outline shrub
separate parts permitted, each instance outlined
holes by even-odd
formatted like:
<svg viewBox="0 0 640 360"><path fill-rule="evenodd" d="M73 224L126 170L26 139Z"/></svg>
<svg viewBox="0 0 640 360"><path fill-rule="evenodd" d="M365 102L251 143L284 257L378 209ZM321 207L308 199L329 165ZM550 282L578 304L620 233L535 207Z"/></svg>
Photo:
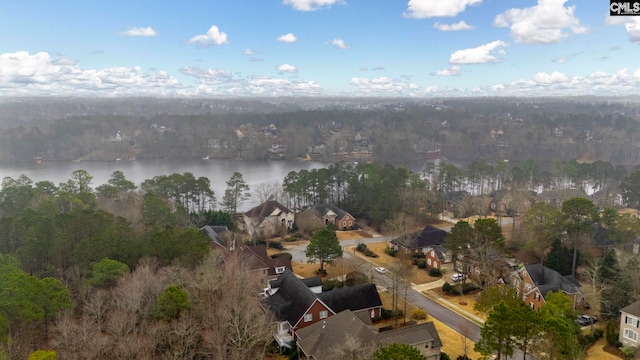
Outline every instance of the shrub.
<svg viewBox="0 0 640 360"><path fill-rule="evenodd" d="M390 256L395 257L397 255L397 251L390 247L386 247L388 248L385 248L385 253Z"/></svg>
<svg viewBox="0 0 640 360"><path fill-rule="evenodd" d="M440 269L435 268L431 268L429 271L429 275L433 277L438 277L442 276L442 273Z"/></svg>
<svg viewBox="0 0 640 360"><path fill-rule="evenodd" d="M427 257L424 255L426 254L420 253L413 253L412 256L413 259L418 259Z"/></svg>
<svg viewBox="0 0 640 360"><path fill-rule="evenodd" d="M356 271L354 271L347 274L346 277L345 285L350 286L362 285L367 284L369 283L369 279L366 274Z"/></svg>
<svg viewBox="0 0 640 360"><path fill-rule="evenodd" d="M456 360L471 360L471 358L467 357L469 356L463 355L459 355Z"/></svg>
<svg viewBox="0 0 640 360"><path fill-rule="evenodd" d="M327 279L329 280L325 280L322 285L322 290L323 292L332 290L338 285L339 281L335 279Z"/></svg>
<svg viewBox="0 0 640 360"><path fill-rule="evenodd" d="M427 318L427 314L426 311L418 309L412 312L412 314L411 318L413 319L420 320L424 320Z"/></svg>
<svg viewBox="0 0 640 360"><path fill-rule="evenodd" d="M269 242L269 248L271 248L279 250L283 250L284 248L284 247L281 242L277 241L271 241L273 242Z"/></svg>
<svg viewBox="0 0 640 360"><path fill-rule="evenodd" d="M617 332L616 333L616 328L614 324L610 321L607 323L606 330L606 340L608 344L613 346L618 340L619 336Z"/></svg>
<svg viewBox="0 0 640 360"><path fill-rule="evenodd" d="M418 259L416 263L416 266L421 269L422 269L426 268L427 264L425 259Z"/></svg>
<svg viewBox="0 0 640 360"><path fill-rule="evenodd" d="M364 253L367 249L367 245L363 243L359 243L356 248L356 249L358 252L362 252Z"/></svg>
<svg viewBox="0 0 640 360"><path fill-rule="evenodd" d="M443 352L441 352L440 359L441 360L451 360L451 357L447 354Z"/></svg>
<svg viewBox="0 0 640 360"><path fill-rule="evenodd" d="M278 253L271 255L272 260L273 259L280 258L287 258L290 260L292 260L292 254L287 252L281 252L283 253Z"/></svg>
<svg viewBox="0 0 640 360"><path fill-rule="evenodd" d="M622 354L624 359L633 359L635 355L636 349L636 348L629 346L624 346L620 348L620 350Z"/></svg>
<svg viewBox="0 0 640 360"><path fill-rule="evenodd" d="M356 248L357 251L363 253L365 256L374 258L378 258L379 256L375 253L369 249L368 249L366 244L362 243L359 243Z"/></svg>
<svg viewBox="0 0 640 360"><path fill-rule="evenodd" d="M381 315L382 319L387 319L391 318L393 311L388 309L382 308L381 311Z"/></svg>
<svg viewBox="0 0 640 360"><path fill-rule="evenodd" d="M595 329L594 332L594 336L596 341L602 337L604 332L603 331L602 329Z"/></svg>
<svg viewBox="0 0 640 360"><path fill-rule="evenodd" d="M452 291L452 287L449 283L445 282L442 287L442 291L446 293L450 293Z"/></svg>

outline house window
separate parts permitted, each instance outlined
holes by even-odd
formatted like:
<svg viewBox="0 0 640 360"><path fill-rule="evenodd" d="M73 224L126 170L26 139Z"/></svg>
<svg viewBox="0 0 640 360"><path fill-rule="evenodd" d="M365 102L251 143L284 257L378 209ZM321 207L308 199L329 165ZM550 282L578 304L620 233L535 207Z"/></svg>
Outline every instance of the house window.
<svg viewBox="0 0 640 360"><path fill-rule="evenodd" d="M347 226L347 222L345 222L347 221L343 222L343 226L346 227Z"/></svg>
<svg viewBox="0 0 640 360"><path fill-rule="evenodd" d="M280 274L284 273L285 269L285 267L276 267L275 269L275 273L278 274Z"/></svg>
<svg viewBox="0 0 640 360"><path fill-rule="evenodd" d="M638 333L629 329L625 329L624 332L624 338L637 342L638 340Z"/></svg>
<svg viewBox="0 0 640 360"><path fill-rule="evenodd" d="M320 311L319 315L320 319L324 319L328 317L328 312L327 310L324 310Z"/></svg>
<svg viewBox="0 0 640 360"><path fill-rule="evenodd" d="M535 293L534 299L537 301L541 300L540 299L540 293Z"/></svg>
<svg viewBox="0 0 640 360"><path fill-rule="evenodd" d="M626 316L625 319L625 323L628 325L635 326L633 327L640 328L640 321L634 317Z"/></svg>
<svg viewBox="0 0 640 360"><path fill-rule="evenodd" d="M351 221L349 221L349 226L352 226L353 224L353 222Z"/></svg>
<svg viewBox="0 0 640 360"><path fill-rule="evenodd" d="M305 314L304 318L304 322L309 322L313 320L313 315L311 314Z"/></svg>
<svg viewBox="0 0 640 360"><path fill-rule="evenodd" d="M438 267L438 263L439 262L435 261L434 260L433 265L436 269Z"/></svg>
<svg viewBox="0 0 640 360"><path fill-rule="evenodd" d="M430 267L432 263L432 262L430 258L427 259L427 263Z"/></svg>
<svg viewBox="0 0 640 360"><path fill-rule="evenodd" d="M532 310L535 310L535 306L533 302L530 302L529 305Z"/></svg>

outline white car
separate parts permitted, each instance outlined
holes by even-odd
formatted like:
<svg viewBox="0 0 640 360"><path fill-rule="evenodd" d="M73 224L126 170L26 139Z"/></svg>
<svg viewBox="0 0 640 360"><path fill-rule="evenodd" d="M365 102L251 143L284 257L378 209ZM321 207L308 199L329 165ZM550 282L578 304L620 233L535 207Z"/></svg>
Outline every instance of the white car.
<svg viewBox="0 0 640 360"><path fill-rule="evenodd" d="M379 273L383 274L387 272L387 270L383 267L374 267L374 270Z"/></svg>
<svg viewBox="0 0 640 360"><path fill-rule="evenodd" d="M451 280L455 282L466 279L467 278L466 275L459 273L455 273L451 275Z"/></svg>

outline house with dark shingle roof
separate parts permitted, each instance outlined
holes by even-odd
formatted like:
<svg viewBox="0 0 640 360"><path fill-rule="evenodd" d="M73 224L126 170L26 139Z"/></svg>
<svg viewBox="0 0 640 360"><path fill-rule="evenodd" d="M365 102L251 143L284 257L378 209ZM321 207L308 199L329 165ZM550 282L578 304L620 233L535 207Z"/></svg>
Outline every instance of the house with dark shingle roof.
<svg viewBox="0 0 640 360"><path fill-rule="evenodd" d="M294 213L283 205L276 201L268 201L251 209L243 214L243 218L244 226L250 236L267 237L292 228L295 218Z"/></svg>
<svg viewBox="0 0 640 360"><path fill-rule="evenodd" d="M402 250L408 253L417 254L427 254L427 252L435 246L440 246L444 245L445 239L447 234L444 230L437 228L432 225L427 225L422 231L403 236L393 240L391 242L395 250Z"/></svg>
<svg viewBox="0 0 640 360"><path fill-rule="evenodd" d="M225 226L217 226L205 225L200 229L205 232L210 239L213 245L218 247L223 250L233 250L233 241L229 241L228 236L226 235L230 234L229 229Z"/></svg>
<svg viewBox="0 0 640 360"><path fill-rule="evenodd" d="M298 353L309 359L322 360L330 360L336 358L336 351L348 341L357 343L361 349L368 349L372 353L380 347L395 343L415 346L428 360L436 360L440 359L442 344L438 332L432 322L381 332L371 324L370 318L359 316L358 312L346 310L333 316L318 322L296 332L296 344L298 348Z"/></svg>
<svg viewBox="0 0 640 360"><path fill-rule="evenodd" d="M523 301L536 311L545 304L545 296L551 292L561 292L570 298L574 306L574 308L582 303L583 295L581 291L579 282L572 276L564 276L554 270L539 264L533 264L522 267L511 275L515 278L510 281L515 287Z"/></svg>
<svg viewBox="0 0 640 360"><path fill-rule="evenodd" d="M243 257L243 261L249 270L250 271L254 271L256 275L261 281L261 285L263 288L267 286L269 280L275 279L287 269L292 271L291 259L284 257L271 258L267 254L266 245L246 246L241 246L239 250Z"/></svg>
<svg viewBox="0 0 640 360"><path fill-rule="evenodd" d="M360 311L366 311L369 317L373 318L381 315L382 303L374 284L363 285L340 289L336 289L326 292L321 292L321 285L313 278L304 280L299 278L288 269L275 280L270 282L266 293L267 297L262 303L263 308L270 310L274 315L278 322L274 338L280 347L291 347L296 331L328 318L343 310Z"/></svg>
<svg viewBox="0 0 640 360"><path fill-rule="evenodd" d="M640 301L636 301L620 310L621 314L620 323L619 341L624 345L636 348L640 345L640 340L639 336L640 332Z"/></svg>
<svg viewBox="0 0 640 360"><path fill-rule="evenodd" d="M330 224L334 224L337 230L345 230L351 228L355 225L355 217L331 203L326 204L319 204L312 207L301 212L295 216L297 225L301 227L303 223L310 230L316 230L325 227Z"/></svg>

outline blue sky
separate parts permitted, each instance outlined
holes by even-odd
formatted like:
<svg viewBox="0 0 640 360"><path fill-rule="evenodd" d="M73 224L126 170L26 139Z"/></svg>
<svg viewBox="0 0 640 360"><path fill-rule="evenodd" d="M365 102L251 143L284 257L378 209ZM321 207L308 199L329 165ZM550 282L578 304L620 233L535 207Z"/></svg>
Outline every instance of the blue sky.
<svg viewBox="0 0 640 360"><path fill-rule="evenodd" d="M609 2L588 0L190 0L179 2L163 0L125 1L29 0L0 3L0 95L5 96L89 96L108 97L133 95L183 97L292 96L401 96L421 97L474 96L622 95L638 94L640 82L640 16L609 17Z"/></svg>

